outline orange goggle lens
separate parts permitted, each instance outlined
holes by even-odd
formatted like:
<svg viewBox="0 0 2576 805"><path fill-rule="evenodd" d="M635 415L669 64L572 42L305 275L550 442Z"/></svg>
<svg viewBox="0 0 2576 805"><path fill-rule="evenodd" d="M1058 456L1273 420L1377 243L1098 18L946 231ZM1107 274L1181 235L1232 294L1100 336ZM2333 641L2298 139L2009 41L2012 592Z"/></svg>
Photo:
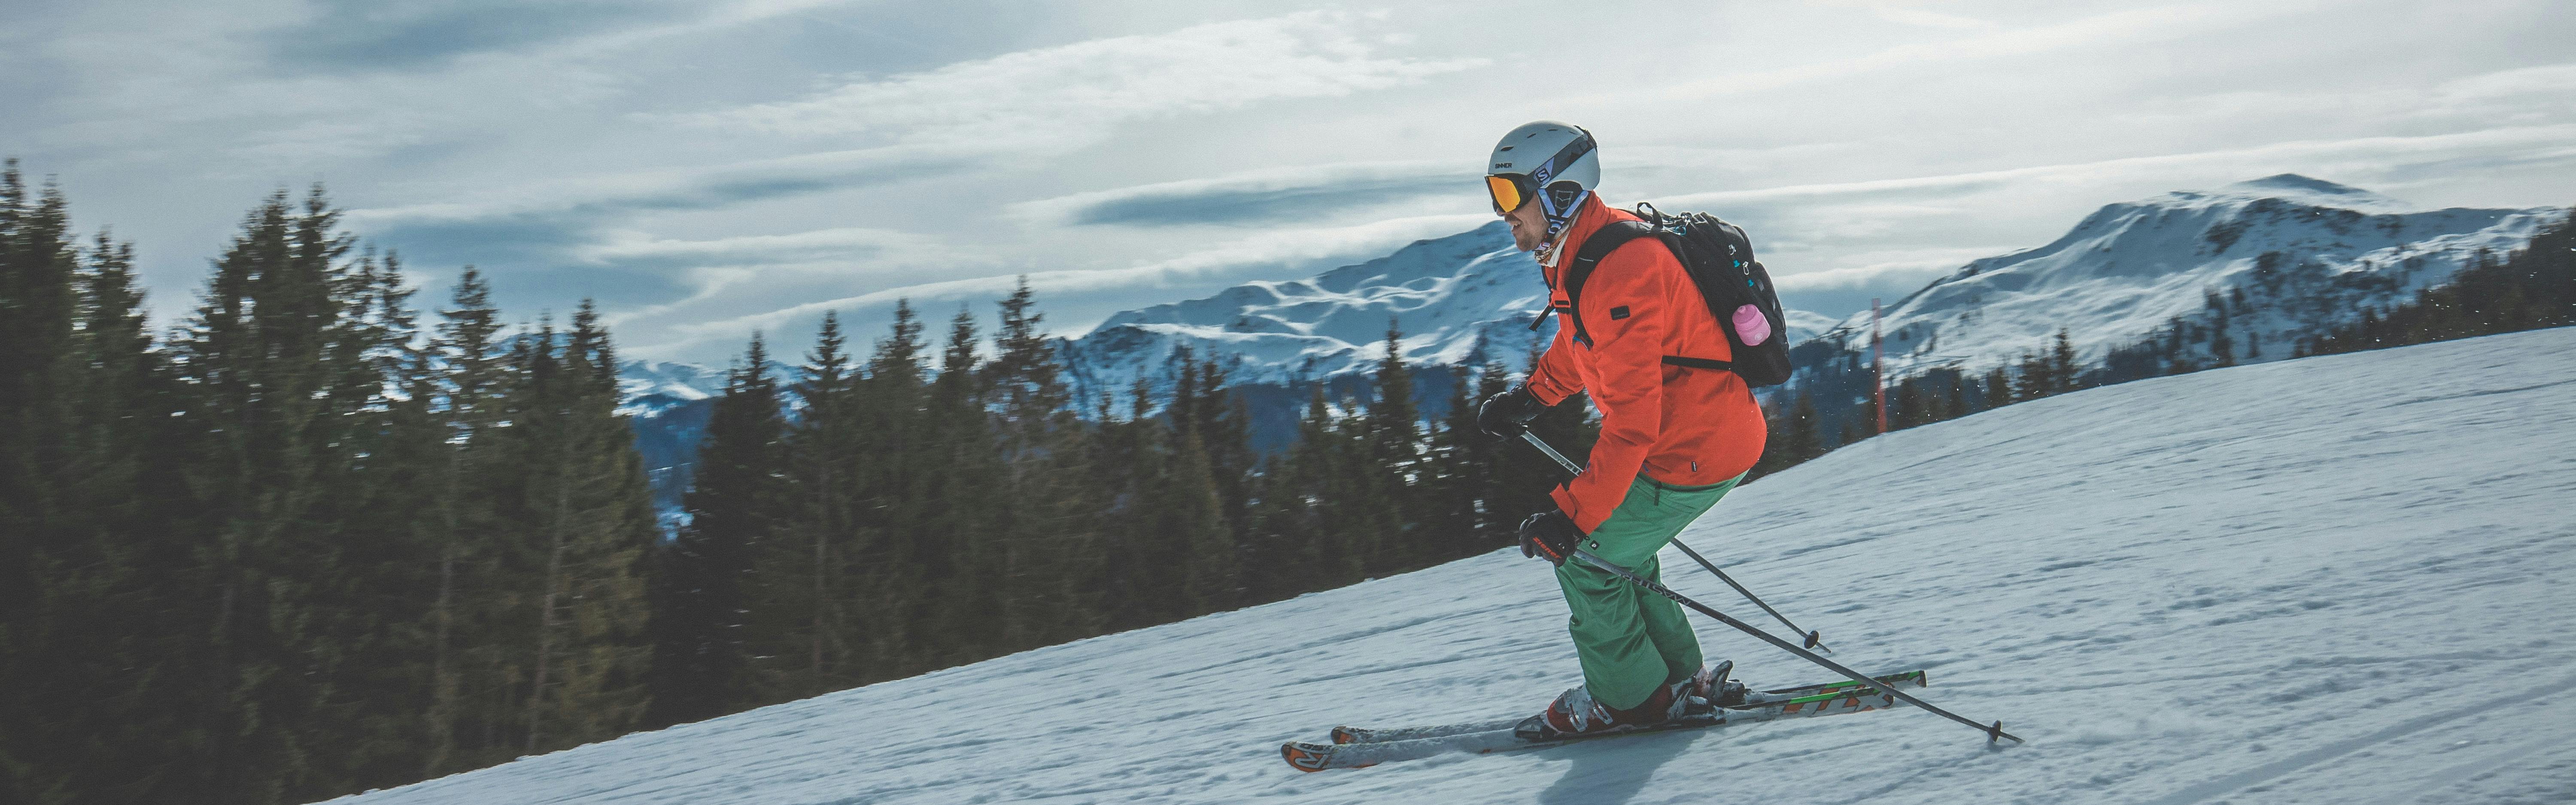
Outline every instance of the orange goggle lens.
<svg viewBox="0 0 2576 805"><path fill-rule="evenodd" d="M1485 177L1491 199L1498 213L1509 213L1517 210L1529 200L1522 192L1520 186L1509 177L1489 175Z"/></svg>

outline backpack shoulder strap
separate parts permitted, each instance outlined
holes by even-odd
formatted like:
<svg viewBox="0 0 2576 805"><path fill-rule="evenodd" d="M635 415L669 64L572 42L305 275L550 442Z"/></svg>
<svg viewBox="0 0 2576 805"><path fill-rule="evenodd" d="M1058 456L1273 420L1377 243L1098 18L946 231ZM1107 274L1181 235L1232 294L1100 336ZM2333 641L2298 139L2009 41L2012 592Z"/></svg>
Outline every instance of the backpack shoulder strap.
<svg viewBox="0 0 2576 805"><path fill-rule="evenodd" d="M1637 238L1655 235L1658 231L1657 226L1641 221L1622 221L1609 224L1591 234L1573 257L1562 279L1569 306L1568 315L1575 327L1574 339L1588 347L1592 342L1580 317L1579 298L1583 287L1601 260L1614 250Z"/></svg>

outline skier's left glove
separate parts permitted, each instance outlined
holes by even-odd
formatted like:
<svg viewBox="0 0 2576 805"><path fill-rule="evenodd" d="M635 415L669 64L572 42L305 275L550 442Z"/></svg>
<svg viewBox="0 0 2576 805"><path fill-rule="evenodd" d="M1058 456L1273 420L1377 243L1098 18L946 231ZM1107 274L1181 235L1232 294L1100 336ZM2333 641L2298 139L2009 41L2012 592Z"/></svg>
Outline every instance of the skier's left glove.
<svg viewBox="0 0 2576 805"><path fill-rule="evenodd" d="M1586 536L1562 510L1550 510L1527 518L1520 527L1519 536L1521 550L1525 557L1544 558L1556 565L1562 565L1575 549L1576 543Z"/></svg>
<svg viewBox="0 0 2576 805"><path fill-rule="evenodd" d="M1476 421L1479 429L1498 439L1514 438L1528 430L1528 424L1549 408L1524 385L1493 394L1479 408Z"/></svg>

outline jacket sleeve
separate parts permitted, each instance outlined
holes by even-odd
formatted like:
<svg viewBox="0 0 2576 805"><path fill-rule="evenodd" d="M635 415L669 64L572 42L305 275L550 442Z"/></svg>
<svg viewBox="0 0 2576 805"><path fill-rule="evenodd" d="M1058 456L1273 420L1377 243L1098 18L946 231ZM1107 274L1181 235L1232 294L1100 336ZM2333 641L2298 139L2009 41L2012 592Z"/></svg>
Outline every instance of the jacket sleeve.
<svg viewBox="0 0 2576 805"><path fill-rule="evenodd" d="M1583 381L1572 361L1571 328L1560 316L1559 326L1547 350L1534 359L1526 385L1536 398L1546 405L1554 406L1576 393L1584 390Z"/></svg>
<svg viewBox="0 0 2576 805"><path fill-rule="evenodd" d="M1592 450L1588 468L1551 494L1560 507L1586 533L1596 529L1622 502L1658 437L1663 415L1663 358L1672 317L1666 285L1683 273L1676 259L1654 239L1644 238L1622 246L1608 255L1586 285L1580 312L1592 345L1561 343L1554 348L1586 349L1590 352L1584 385L1602 416L1600 437Z"/></svg>

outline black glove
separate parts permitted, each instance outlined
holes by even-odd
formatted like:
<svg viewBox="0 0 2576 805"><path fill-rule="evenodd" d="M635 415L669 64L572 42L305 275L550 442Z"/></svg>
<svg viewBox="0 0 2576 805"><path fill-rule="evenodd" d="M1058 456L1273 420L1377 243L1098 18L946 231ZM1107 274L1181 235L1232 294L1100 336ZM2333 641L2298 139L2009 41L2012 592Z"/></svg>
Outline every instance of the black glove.
<svg viewBox="0 0 2576 805"><path fill-rule="evenodd" d="M1525 557L1545 558L1555 565L1562 565L1575 549L1576 543L1585 536L1568 516L1559 510L1550 510L1527 518L1520 527L1519 536L1521 549Z"/></svg>
<svg viewBox="0 0 2576 805"><path fill-rule="evenodd" d="M1529 423L1547 408L1524 386L1497 393L1484 401L1478 411L1477 422L1479 429L1500 439L1513 438L1526 431Z"/></svg>

